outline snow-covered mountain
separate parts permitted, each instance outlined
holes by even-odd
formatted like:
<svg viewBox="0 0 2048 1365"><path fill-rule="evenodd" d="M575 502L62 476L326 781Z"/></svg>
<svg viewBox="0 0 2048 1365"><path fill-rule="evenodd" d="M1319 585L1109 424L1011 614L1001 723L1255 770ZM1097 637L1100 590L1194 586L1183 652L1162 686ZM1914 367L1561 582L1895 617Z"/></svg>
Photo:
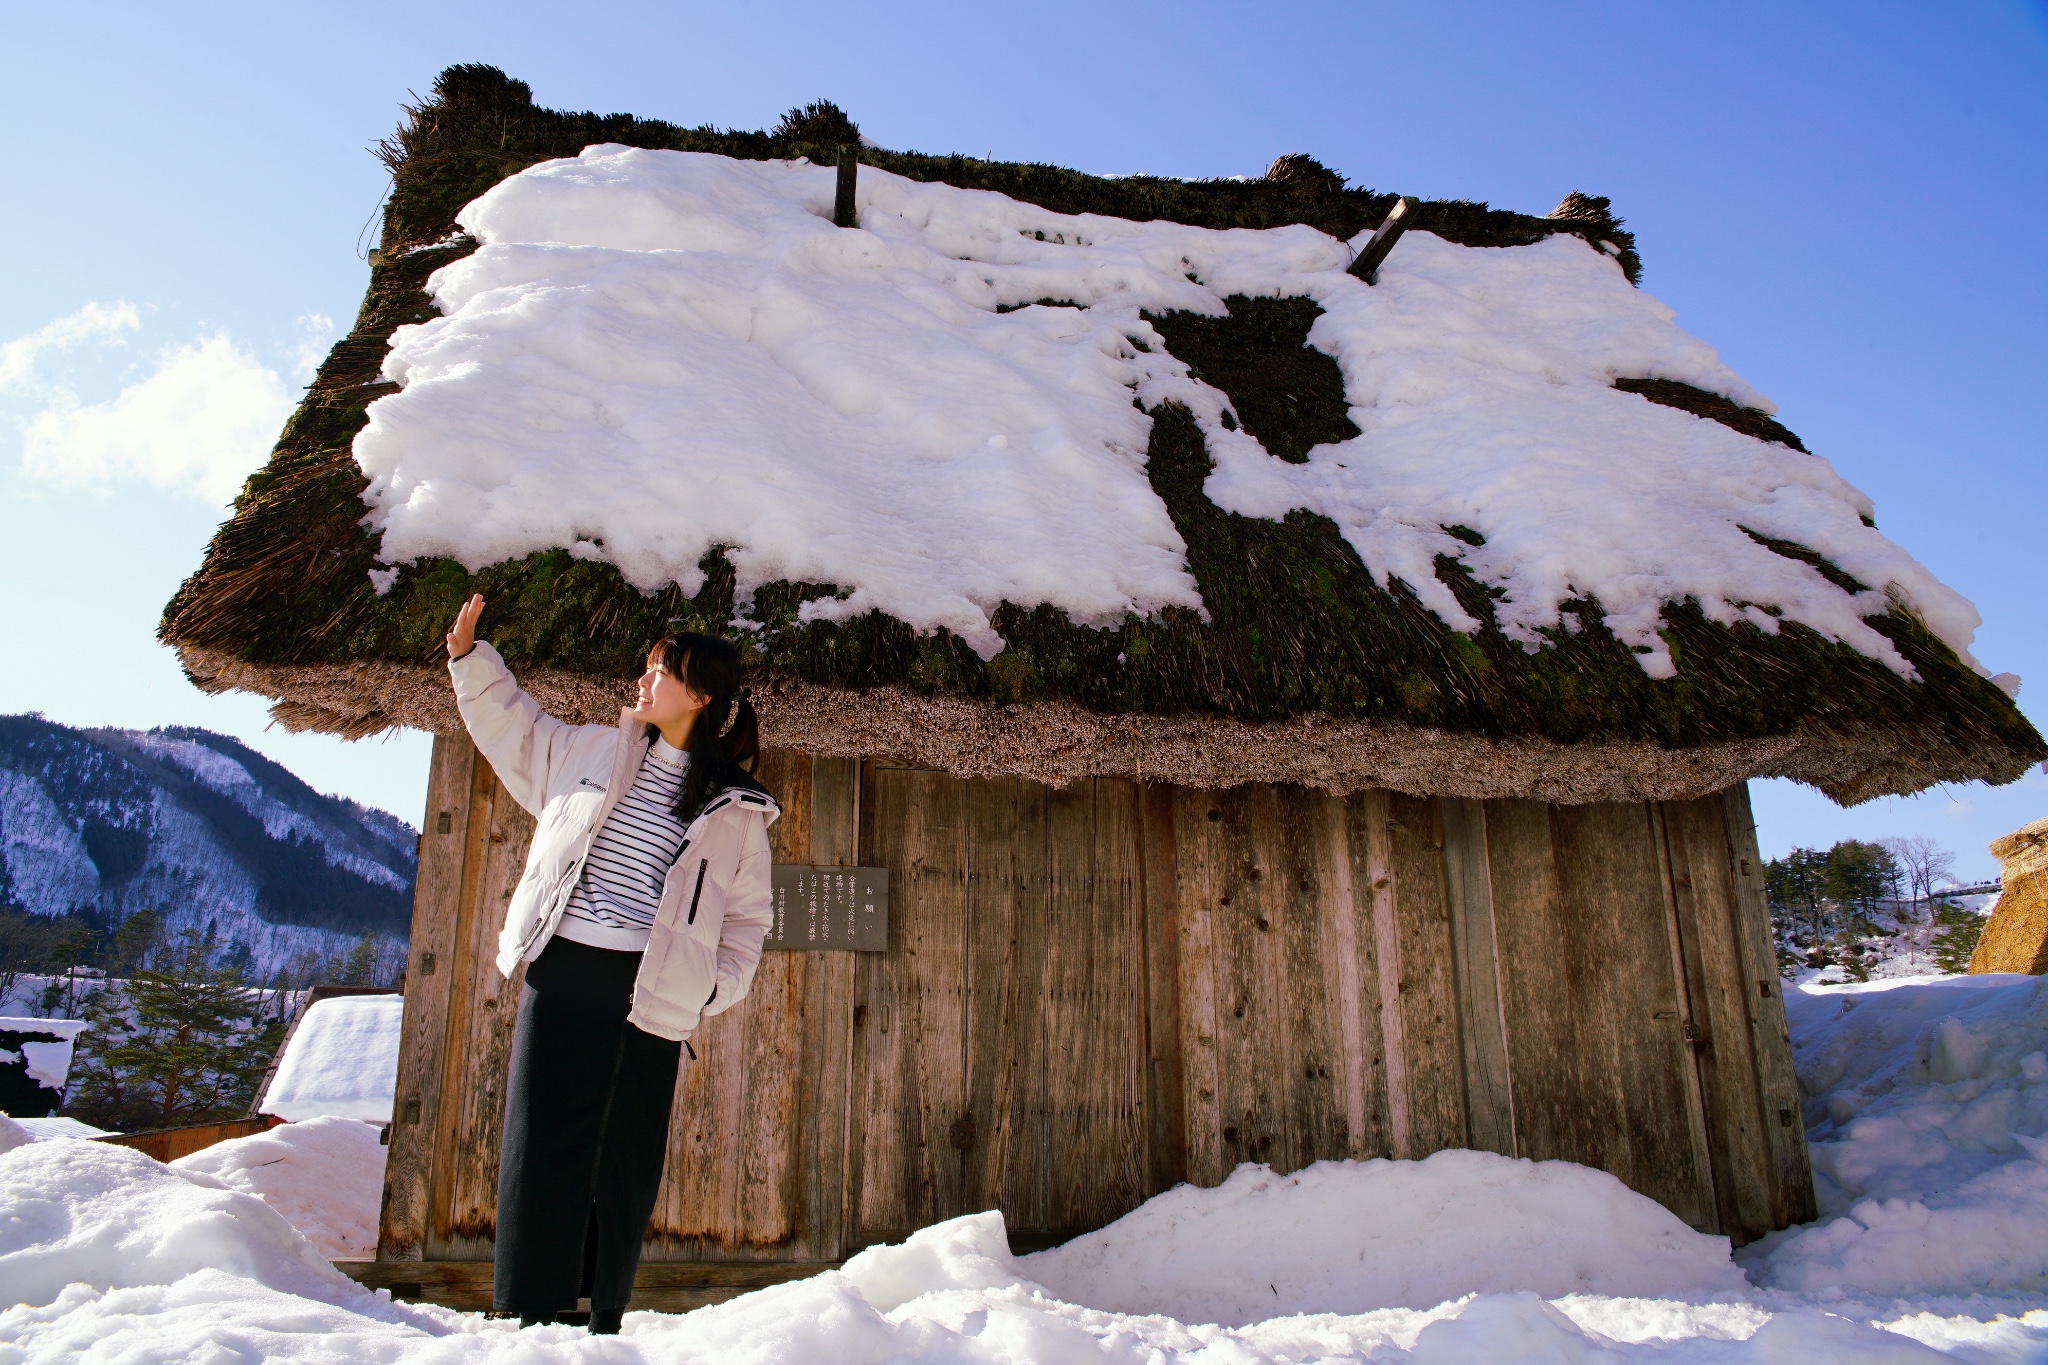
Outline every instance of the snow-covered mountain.
<svg viewBox="0 0 2048 1365"><path fill-rule="evenodd" d="M370 931L402 939L408 932L418 832L395 816L339 797L321 795L281 766L231 738L200 729L171 727L148 731L71 729L32 714L0 717L0 903L51 917L78 910L117 921L144 907L162 913L171 931L211 928L222 943L248 945L254 972L266 975L304 950L331 955Z"/></svg>

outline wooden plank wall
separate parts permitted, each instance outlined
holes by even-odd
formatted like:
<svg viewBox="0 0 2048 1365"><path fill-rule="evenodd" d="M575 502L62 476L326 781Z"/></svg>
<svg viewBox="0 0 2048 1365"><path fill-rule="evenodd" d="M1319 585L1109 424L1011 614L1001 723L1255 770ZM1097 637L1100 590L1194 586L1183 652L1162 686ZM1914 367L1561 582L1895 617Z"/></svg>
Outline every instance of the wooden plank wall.
<svg viewBox="0 0 2048 1365"><path fill-rule="evenodd" d="M749 1000L705 1024L680 1083L670 1162L646 1256L671 1261L827 1261L953 1215L999 1206L1019 1247L1046 1244L1103 1224L1181 1180L1215 1185L1246 1160L1288 1171L1320 1159L1423 1155L1452 1146L1600 1166L1704 1228L1745 1240L1814 1215L1810 1179L1745 790L1685 803L1574 806L1249 786L1218 793L1098 778L1057 791L1017 779L965 779L886 763L768 754L762 774L786 812L773 833L776 861L888 866L893 874L889 952L767 954ZM435 744L380 1258L487 1259L504 1067L517 988L490 965L492 942L532 828L463 740Z"/></svg>

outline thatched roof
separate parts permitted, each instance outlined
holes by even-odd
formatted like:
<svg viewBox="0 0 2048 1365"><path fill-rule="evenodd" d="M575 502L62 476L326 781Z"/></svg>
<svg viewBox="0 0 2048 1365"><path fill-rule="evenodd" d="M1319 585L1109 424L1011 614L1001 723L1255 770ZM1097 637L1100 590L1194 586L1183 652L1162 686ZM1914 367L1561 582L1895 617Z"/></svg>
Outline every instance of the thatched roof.
<svg viewBox="0 0 2048 1365"><path fill-rule="evenodd" d="M1214 432L1177 401L1152 407L1144 476L1172 519L1200 602L1081 625L1051 604L995 606L988 615L1000 652L875 611L836 621L800 611L835 594L834 583L767 581L737 605L732 557L716 546L685 576L703 586L642 592L609 563L560 545L474 568L433 556L382 571L352 445L373 402L398 390L379 376L395 329L438 317L426 278L477 248L454 229L457 212L512 174L600 143L709 153L754 162L805 156L823 164L858 133L829 105L796 112L774 133L730 132L534 108L524 85L486 67L451 68L385 151L395 179L367 296L351 333L333 349L265 469L252 477L201 566L166 609L162 631L199 687L269 694L283 724L359 736L397 725L456 730L439 638L460 599L480 590L492 603L483 627L537 696L568 718L610 719L649 642L673 623L724 631L742 606L768 740L817 752L885 754L962 773L1015 773L1058 782L1091 773L1130 773L1212 787L1259 780L1573 801L1693 796L1757 774L1795 776L1846 802L1950 780L2009 781L2048 751L2008 698L1899 602L1863 619L1891 662L1791 620L1727 620L1689 600L1664 603L1654 643L1672 676L1651 677L1593 600L1568 603L1555 630L1502 629L1503 598L1454 553L1440 553L1423 597L1398 576L1379 581L1330 518L1298 509L1276 519L1223 510L1207 494ZM987 190L1058 213L1220 228L1306 225L1344 241L1378 225L1396 196L1353 188L1307 157L1285 157L1260 181L1101 179L1054 167L862 149L861 161L909 180ZM1283 461L1354 434L1338 364L1304 343L1320 309L1306 299L1230 297L1227 318L1180 311L1146 315L1172 355L1227 398L1243 428ZM1577 194L1542 218L1461 202L1420 202L1411 228L1463 246L1524 246L1569 233L1596 245L1637 278L1635 243L1601 200ZM1805 449L1765 411L1669 378L1622 375L1615 387L1780 447ZM1750 530L1757 542L1869 601L1879 599L1817 552ZM1484 537L1451 525L1445 535L1476 547ZM1468 633L1446 625L1446 611L1480 623Z"/></svg>

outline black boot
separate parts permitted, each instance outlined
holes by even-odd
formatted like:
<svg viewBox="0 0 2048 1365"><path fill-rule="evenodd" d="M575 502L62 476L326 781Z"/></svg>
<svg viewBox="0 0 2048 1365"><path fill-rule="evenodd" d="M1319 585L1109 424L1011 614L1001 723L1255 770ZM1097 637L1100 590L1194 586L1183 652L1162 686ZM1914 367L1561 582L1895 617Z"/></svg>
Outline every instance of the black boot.
<svg viewBox="0 0 2048 1365"><path fill-rule="evenodd" d="M589 1335L616 1335L620 1332L624 1308L593 1308L589 1315L588 1330Z"/></svg>

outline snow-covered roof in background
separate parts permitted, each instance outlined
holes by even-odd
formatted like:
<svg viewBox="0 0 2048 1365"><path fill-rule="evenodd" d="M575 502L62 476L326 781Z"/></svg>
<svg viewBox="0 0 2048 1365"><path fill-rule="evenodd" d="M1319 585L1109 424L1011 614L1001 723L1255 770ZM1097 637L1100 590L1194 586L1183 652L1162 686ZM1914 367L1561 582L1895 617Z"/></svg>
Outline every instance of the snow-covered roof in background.
<svg viewBox="0 0 2048 1365"><path fill-rule="evenodd" d="M1297 507L1329 516L1381 584L1398 578L1448 625L1478 626L1433 571L1437 555L1457 557L1494 590L1502 630L1535 649L1568 600L1597 596L1611 628L1656 678L1675 672L1659 627L1663 604L1693 598L1714 622L1801 623L1911 677L1914 669L1864 618L1885 613L1894 594L1966 661L1978 613L1869 524L1870 502L1820 459L1614 390L1615 378L1673 379L1754 407L1769 406L1602 253L1568 234L1515 248L1469 248L1411 231L1369 287L1344 271L1354 247L1306 226L1226 230L1056 213L1000 195L861 169L859 232L831 226L834 172L807 164L598 145L507 177L458 216L483 246L430 279L443 318L397 330L383 371L404 389L375 403L354 447L386 564L445 554L474 569L552 547L615 564L635 587L700 589L705 552L727 545L741 595L779 579L838 584L845 596L807 604L806 619L842 619L876 608L921 630L949 628L987 658L1003 647L989 615L999 603L1052 604L1083 625L1201 603L1178 531L1144 474L1150 406L1177 400L1195 415L1216 465L1205 492L1222 509L1276 520ZM1192 378L1141 314L1175 309L1220 316L1228 295L1311 298L1324 310L1309 340L1341 366L1357 438L1316 448L1302 465L1273 458L1235 419L1225 394ZM1870 588L1853 593L1749 533L1806 546Z"/></svg>
<svg viewBox="0 0 2048 1365"><path fill-rule="evenodd" d="M402 995L338 996L314 1002L296 1023L259 1110L293 1122L330 1115L379 1123L390 1122L394 1098L403 1005Z"/></svg>

